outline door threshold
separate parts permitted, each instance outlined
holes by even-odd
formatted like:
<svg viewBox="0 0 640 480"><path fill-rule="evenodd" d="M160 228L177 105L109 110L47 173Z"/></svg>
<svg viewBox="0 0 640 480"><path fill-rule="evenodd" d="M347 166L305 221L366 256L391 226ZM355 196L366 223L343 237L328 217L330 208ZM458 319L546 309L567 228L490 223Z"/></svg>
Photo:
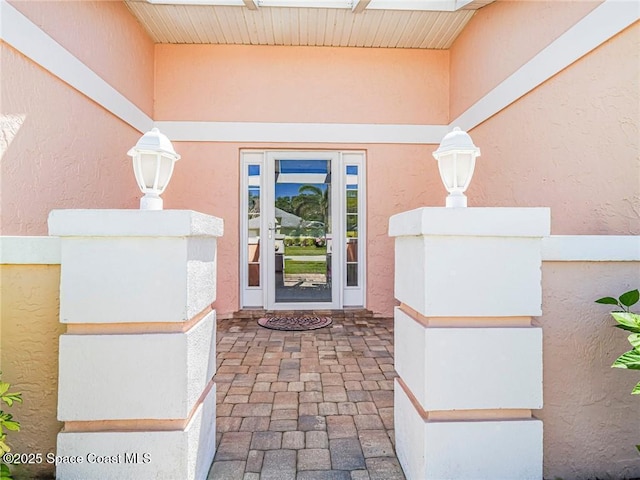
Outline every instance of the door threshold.
<svg viewBox="0 0 640 480"><path fill-rule="evenodd" d="M247 308L239 310L233 313L233 319L239 319L256 320L265 316L274 315L289 315L293 316L298 315L307 315L330 316L333 318L374 318L374 313L370 310L358 307L351 307L342 309L315 309L301 310L299 309L285 310L247 309Z"/></svg>

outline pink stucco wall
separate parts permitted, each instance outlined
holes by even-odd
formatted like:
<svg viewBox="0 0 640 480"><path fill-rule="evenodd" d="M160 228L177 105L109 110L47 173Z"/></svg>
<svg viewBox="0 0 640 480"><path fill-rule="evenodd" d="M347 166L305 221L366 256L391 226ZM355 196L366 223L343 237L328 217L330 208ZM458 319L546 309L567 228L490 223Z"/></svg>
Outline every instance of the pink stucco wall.
<svg viewBox="0 0 640 480"><path fill-rule="evenodd" d="M627 339L628 333L613 327L616 323L610 315L610 306L595 304L593 300L606 296L617 296L638 286L639 262L544 262L543 267L543 315L538 320L543 328L544 408L533 413L544 421L544 478L561 478L569 480L605 478L640 478L640 457L635 447L640 429L640 401L629 392L638 381L637 371L610 368L618 356L631 349Z"/></svg>
<svg viewBox="0 0 640 480"><path fill-rule="evenodd" d="M157 45L156 50L156 120L298 122L442 124L448 120L448 52L442 51L308 47L194 46ZM367 307L378 314L391 315L393 304L393 276L385 273L393 270L393 244L387 235L388 218L395 213L426 204L439 204L443 197L435 162L429 155L435 146L419 145L336 145L322 144L320 148L340 150L359 148L367 149L368 253ZM222 217L225 221L225 236L219 242L219 283L217 309L223 315L239 309L239 158L241 148L318 149L318 144L265 144L197 143L180 142L175 145L183 157L164 199L168 208L191 208Z"/></svg>
<svg viewBox="0 0 640 480"><path fill-rule="evenodd" d="M1 47L2 81L0 96L0 105L5 133L1 166L0 213L0 232L5 235L42 235L47 233L47 217L50 210L57 208L136 208L139 196L126 152L140 138L140 133L113 115L3 43ZM150 116L153 109L153 83L154 45L142 28L130 14L122 2L108 1L52 2L42 1L10 1L13 6Z"/></svg>
<svg viewBox="0 0 640 480"><path fill-rule="evenodd" d="M537 1L528 1L500 0L477 11L450 49L451 57L450 101L451 119L455 118L504 80L601 3L601 0Z"/></svg>
<svg viewBox="0 0 640 480"><path fill-rule="evenodd" d="M367 308L380 315L390 316L395 302L393 298L393 241L387 234L389 217L400 212L426 205L441 205L446 194L438 176L436 162L429 156L435 145L361 145L366 149L367 161L367 239ZM240 242L239 221L240 150L244 148L288 149L318 149L318 145L304 144L256 144L175 142L174 147L183 155L176 168L171 183L163 196L166 208L187 208L222 217L225 223L225 233L218 243L218 288L216 308L222 317L239 309L239 246ZM343 150L357 148L352 145L323 144L322 149Z"/></svg>
<svg viewBox="0 0 640 480"><path fill-rule="evenodd" d="M60 208L136 208L138 194L127 151L139 139L140 133L2 43L0 55L3 71L10 71L12 75L3 75L0 95L2 115L23 119L22 124L16 120L10 141L0 163L0 232L4 235L47 235L47 220L50 210Z"/></svg>
<svg viewBox="0 0 640 480"><path fill-rule="evenodd" d="M449 55L447 51L313 47L187 45L156 45L156 91L155 120L300 122L446 124L448 117L448 69Z"/></svg>
<svg viewBox="0 0 640 480"><path fill-rule="evenodd" d="M489 206L549 206L552 210L552 234L640 234L640 163L639 159L640 105L640 50L638 44L640 25L636 24L601 46L470 132L475 142L482 150L473 182L468 192L470 205Z"/></svg>
<svg viewBox="0 0 640 480"><path fill-rule="evenodd" d="M450 51L305 47L154 45L120 2L11 2L18 8L103 77L158 120L444 124L483 95L600 3L594 2L498 2L478 12ZM638 90L637 26L622 33L470 132L483 151L469 194L470 206L552 206L554 234L607 233L638 233ZM2 232L15 234L46 234L46 216L52 208L136 207L138 196L126 152L140 134L6 46L2 54L3 69L17 72L3 79L2 113L27 116L10 145L2 166ZM325 145L321 148L367 149L368 197L368 308L387 316L393 307L391 242L386 237L387 218L394 213L423 205L442 205L444 194L431 153L435 145ZM167 208L190 208L221 216L226 222L226 236L221 242L220 269L228 286L221 285L219 310L226 313L238 308L238 160L241 147L318 149L318 145L273 145L178 142L175 146L183 156L165 198Z"/></svg>
<svg viewBox="0 0 640 480"><path fill-rule="evenodd" d="M148 115L152 116L153 104L154 44L141 26L128 10L123 2L111 0L91 1L57 1L9 0L14 7L131 101Z"/></svg>

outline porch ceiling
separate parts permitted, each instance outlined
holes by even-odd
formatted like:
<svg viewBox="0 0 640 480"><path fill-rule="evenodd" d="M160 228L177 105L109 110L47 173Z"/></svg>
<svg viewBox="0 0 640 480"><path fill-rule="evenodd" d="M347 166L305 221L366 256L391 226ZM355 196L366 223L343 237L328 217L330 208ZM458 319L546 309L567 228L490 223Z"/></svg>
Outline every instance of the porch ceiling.
<svg viewBox="0 0 640 480"><path fill-rule="evenodd" d="M387 6L405 4L403 9L364 8L375 3L361 0L349 8L267 7L251 0L243 0L247 6L230 6L228 1L180 0L161 0L168 3L152 3L160 0L124 0L126 5L156 43L183 44L219 44L362 47L448 49L477 10L495 0L456 1L464 6L454 11L446 11L457 2L440 1L433 3L426 1L400 2L396 4L385 2ZM440 8L441 12L425 8ZM299 1L294 4L305 4Z"/></svg>

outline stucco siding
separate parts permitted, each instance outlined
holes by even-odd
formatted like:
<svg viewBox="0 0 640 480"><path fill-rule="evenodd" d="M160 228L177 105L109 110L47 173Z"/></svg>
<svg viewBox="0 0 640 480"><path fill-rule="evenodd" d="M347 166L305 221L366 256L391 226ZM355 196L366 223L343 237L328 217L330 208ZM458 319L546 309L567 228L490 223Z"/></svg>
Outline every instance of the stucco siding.
<svg viewBox="0 0 640 480"><path fill-rule="evenodd" d="M30 61L5 44L0 44L0 59L4 73L1 88L1 112L4 122L3 131L11 133L4 135L1 145L3 150L0 171L0 232L4 235L47 235L47 215L54 208L137 208L139 191L134 178L130 158L125 154L138 140L140 133Z"/></svg>
<svg viewBox="0 0 640 480"><path fill-rule="evenodd" d="M0 334L0 368L2 372L2 380L11 384L11 391L22 392L23 403L7 409L21 424L21 432L9 432L8 441L13 453L42 453L44 458L47 453L56 453L56 436L62 425L57 419L58 375L58 338L66 329L58 321L60 265L0 265L0 311L1 315ZM27 476L15 478L31 478L40 473L53 473L54 467L43 460L43 464L27 466L15 466L13 471Z"/></svg>
<svg viewBox="0 0 640 480"><path fill-rule="evenodd" d="M451 81L450 99L451 119L455 118L522 66L577 22L603 2L599 0L567 1L524 1L500 0L477 11L450 49Z"/></svg>
<svg viewBox="0 0 640 480"><path fill-rule="evenodd" d="M585 235L598 234L619 235L640 234L640 98L639 45L640 25L636 24L624 31L471 131L474 142L481 147L482 155L478 160L473 181L468 191L469 206L549 206L552 210L552 235L574 234Z"/></svg>
<svg viewBox="0 0 640 480"><path fill-rule="evenodd" d="M156 45L156 93L155 120L274 122L442 124L448 119L448 73L449 55L447 51L319 47L210 45Z"/></svg>
<svg viewBox="0 0 640 480"><path fill-rule="evenodd" d="M634 446L639 443L640 419L640 404L636 396L629 394L639 379L636 371L612 369L611 365L619 355L631 349L627 339L628 333L613 327L616 323L609 314L610 306L595 304L594 300L606 296L615 296L637 287L640 276L640 262L543 262L543 315L538 319L543 328L544 408L534 414L544 421L544 478L562 478L568 480L592 478L635 478L640 476L640 458Z"/></svg>
<svg viewBox="0 0 640 480"><path fill-rule="evenodd" d="M216 46L156 45L156 120L274 122L444 124L448 117L448 51L313 47ZM389 217L397 212L427 204L438 205L444 197L444 189L440 187L436 163L429 154L436 146L414 145L335 145L324 143L322 149L367 149L367 307L379 314L391 316L393 307L391 270L393 265L392 242L386 234ZM238 309L239 255L239 153L242 148L318 149L316 144L247 144L175 142L182 156L165 197L167 208L192 208L224 218L226 231L220 242L219 271L222 278L216 307L221 315Z"/></svg>
<svg viewBox="0 0 640 480"><path fill-rule="evenodd" d="M153 113L154 44L143 28L130 13L122 1L40 1L10 0L10 4L37 25L46 33L141 109L150 117Z"/></svg>

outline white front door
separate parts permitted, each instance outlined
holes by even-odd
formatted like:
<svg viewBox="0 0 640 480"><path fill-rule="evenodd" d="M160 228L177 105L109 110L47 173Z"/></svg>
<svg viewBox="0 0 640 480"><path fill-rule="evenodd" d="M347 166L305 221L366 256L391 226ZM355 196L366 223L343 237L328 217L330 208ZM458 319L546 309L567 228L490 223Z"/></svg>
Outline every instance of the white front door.
<svg viewBox="0 0 640 480"><path fill-rule="evenodd" d="M364 152L284 151L242 151L241 234L241 306L263 308L272 310L293 309L339 309L345 306L364 306L364 197Z"/></svg>

